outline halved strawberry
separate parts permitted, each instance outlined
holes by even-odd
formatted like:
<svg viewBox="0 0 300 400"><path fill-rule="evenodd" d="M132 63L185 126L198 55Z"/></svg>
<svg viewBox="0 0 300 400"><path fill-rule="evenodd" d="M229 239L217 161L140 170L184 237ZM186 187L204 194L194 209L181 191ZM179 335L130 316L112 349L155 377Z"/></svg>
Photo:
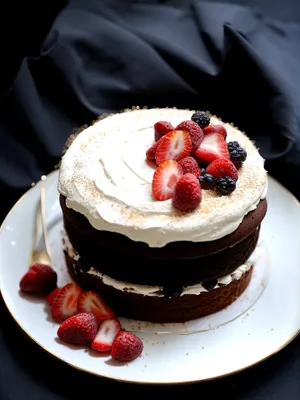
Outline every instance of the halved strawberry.
<svg viewBox="0 0 300 400"><path fill-rule="evenodd" d="M114 311L108 306L104 300L100 295L93 291L85 291L80 294L77 306L78 312L92 312L97 318L99 322L106 319L111 319L115 317Z"/></svg>
<svg viewBox="0 0 300 400"><path fill-rule="evenodd" d="M58 293L60 290L60 288L55 288L46 298L49 305L51 306Z"/></svg>
<svg viewBox="0 0 300 400"><path fill-rule="evenodd" d="M158 147L163 139L164 138L160 138L157 142L153 142L155 143L146 151L146 159L151 161L155 161L156 156L156 152Z"/></svg>
<svg viewBox="0 0 300 400"><path fill-rule="evenodd" d="M227 134L226 128L222 125L214 125L212 124L207 126L203 129L204 134L210 134L214 132L221 134L226 140Z"/></svg>
<svg viewBox="0 0 300 400"><path fill-rule="evenodd" d="M168 160L173 160L177 161L191 154L192 146L192 141L188 131L178 130L174 130L164 135L162 140L157 149L156 154L156 164L159 165Z"/></svg>
<svg viewBox="0 0 300 400"><path fill-rule="evenodd" d="M117 334L121 329L121 324L119 320L115 319L108 319L101 322L100 327L97 333L95 338L91 344L91 348L97 351L103 352L111 350L112 344Z"/></svg>
<svg viewBox="0 0 300 400"><path fill-rule="evenodd" d="M167 160L158 167L154 173L152 183L152 193L155 199L162 201L170 199L172 197L174 189L179 179L183 174L182 168L177 161L171 160Z"/></svg>
<svg viewBox="0 0 300 400"><path fill-rule="evenodd" d="M53 301L51 308L52 317L54 321L60 323L72 316L78 313L77 307L77 303L80 295L82 293L82 289L78 285L74 283L69 283L61 288Z"/></svg>
<svg viewBox="0 0 300 400"><path fill-rule="evenodd" d="M230 159L230 157L226 141L221 134L213 132L209 134L205 135L199 147L194 154L194 156L199 162L210 163L216 159L221 158Z"/></svg>

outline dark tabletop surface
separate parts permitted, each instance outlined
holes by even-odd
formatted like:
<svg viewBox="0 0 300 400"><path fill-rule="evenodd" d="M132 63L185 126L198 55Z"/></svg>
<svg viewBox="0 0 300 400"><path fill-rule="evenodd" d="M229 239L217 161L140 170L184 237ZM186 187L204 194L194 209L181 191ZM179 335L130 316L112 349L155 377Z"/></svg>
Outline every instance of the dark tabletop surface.
<svg viewBox="0 0 300 400"><path fill-rule="evenodd" d="M0 4L2 19L0 41L2 53L0 81L0 207L1 221L14 203L42 174L50 172L58 162L63 144L73 129L91 121L103 112L113 112L135 105L160 106L174 106L186 108L208 109L228 121L233 121L257 142L266 161L267 170L300 199L300 47L300 8L297 0L276 1L272 0L201 1L115 0L78 0L32 3L5 2ZM209 382L176 386L150 386L119 383L100 378L75 370L44 352L23 333L11 317L0 298L0 400L46 400L95 398L103 395L102 390L107 388L106 395L172 395L177 393L188 397L191 390L199 396L219 396L225 399L300 399L300 336L276 355L256 366L234 375ZM16 16L21 18L16 24Z"/></svg>

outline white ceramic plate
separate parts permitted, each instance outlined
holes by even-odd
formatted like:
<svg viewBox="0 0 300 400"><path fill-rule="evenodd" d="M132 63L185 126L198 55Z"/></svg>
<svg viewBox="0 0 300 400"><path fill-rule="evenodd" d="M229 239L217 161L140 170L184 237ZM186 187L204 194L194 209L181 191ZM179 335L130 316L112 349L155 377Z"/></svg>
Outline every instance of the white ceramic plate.
<svg viewBox="0 0 300 400"><path fill-rule="evenodd" d="M137 333L144 341L144 350L142 356L130 363L124 364L113 361L110 356L88 351L84 347L69 346L56 339L56 333L58 326L51 321L45 301L19 294L19 282L22 275L26 272L34 235L35 213L39 198L39 184L28 191L14 206L3 223L0 232L0 287L3 298L12 316L28 336L36 343L52 355L74 367L93 374L122 381L144 383L168 384L194 382L221 377L249 367L265 359L279 351L296 337L300 329L300 303L299 298L300 276L300 209L298 201L283 187L273 179L269 177L268 213L262 225L263 255L251 284L241 299L224 311L206 319L195 321L190 324L171 324L167 325L138 324L122 319L123 325L137 328ZM58 174L56 170L47 177L47 216L49 235L53 264L58 273L58 285L70 280L65 268L62 252L60 235L62 226L61 216L56 185ZM167 330L170 334L156 334Z"/></svg>

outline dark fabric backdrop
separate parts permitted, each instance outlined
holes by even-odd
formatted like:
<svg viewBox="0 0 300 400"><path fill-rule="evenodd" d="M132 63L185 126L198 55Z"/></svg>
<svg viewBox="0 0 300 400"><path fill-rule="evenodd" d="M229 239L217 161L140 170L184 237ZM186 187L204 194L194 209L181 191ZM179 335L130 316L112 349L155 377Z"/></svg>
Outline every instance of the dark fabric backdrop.
<svg viewBox="0 0 300 400"><path fill-rule="evenodd" d="M0 29L0 44L2 52L0 86L2 99L0 103L0 217L3 218L16 199L45 173L50 172L58 162L63 144L74 128L91 121L103 112L111 112L133 106L172 106L210 110L227 121L232 121L258 143L270 173L300 198L300 46L300 8L297 0L257 0L206 2L197 0L175 1L76 0L33 3L29 2L2 4L2 23ZM75 384L83 378L81 374L52 359L32 344L17 329L2 306L0 352L2 360L0 371L0 399L49 399L78 398L83 395ZM300 399L300 345L297 339L293 344L271 360L247 372L224 380L198 387L199 397L204 389L214 394L221 393L228 399ZM97 392L100 380L85 376L84 384ZM45 364L52 370L51 374L44 371ZM138 394L144 389L135 389Z"/></svg>

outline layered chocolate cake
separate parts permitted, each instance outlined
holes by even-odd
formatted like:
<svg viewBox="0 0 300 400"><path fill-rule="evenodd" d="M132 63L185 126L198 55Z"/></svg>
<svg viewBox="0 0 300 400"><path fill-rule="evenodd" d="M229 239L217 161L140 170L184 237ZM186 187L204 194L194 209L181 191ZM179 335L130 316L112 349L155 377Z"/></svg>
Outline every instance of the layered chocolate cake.
<svg viewBox="0 0 300 400"><path fill-rule="evenodd" d="M260 227L267 210L267 173L264 168L264 161L252 141L243 133L236 128L207 113L167 108L163 109L137 109L108 116L98 121L78 134L62 157L60 168L58 186L65 230L63 241L66 261L71 276L84 289L94 290L101 294L120 316L146 321L161 322L182 322L202 317L221 310L228 306L240 296L249 284L255 264L255 250L258 242Z"/></svg>

